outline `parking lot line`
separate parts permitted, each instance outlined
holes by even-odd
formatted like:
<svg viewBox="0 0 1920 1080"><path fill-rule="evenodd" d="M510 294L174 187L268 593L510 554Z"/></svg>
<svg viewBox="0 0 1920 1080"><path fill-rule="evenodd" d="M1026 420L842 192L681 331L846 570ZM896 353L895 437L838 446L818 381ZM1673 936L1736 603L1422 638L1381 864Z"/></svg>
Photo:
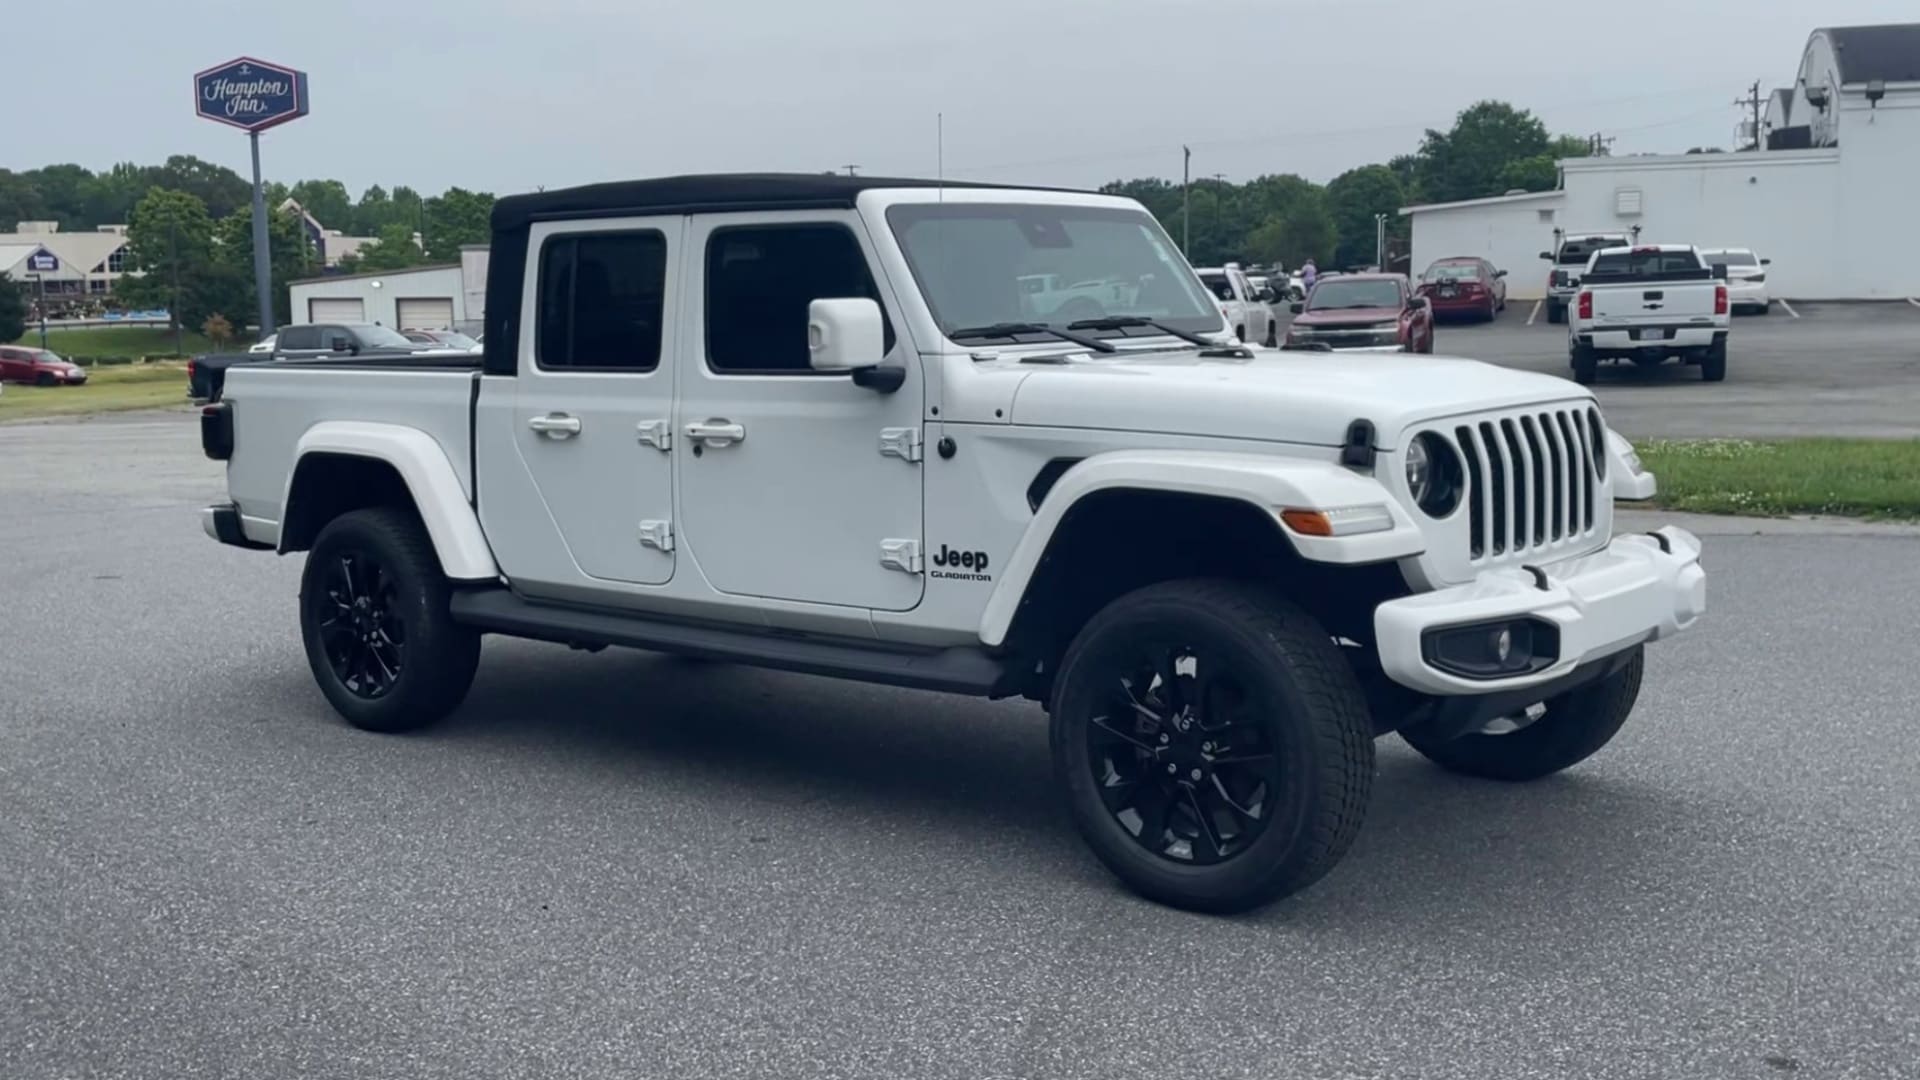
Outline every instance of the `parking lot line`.
<svg viewBox="0 0 1920 1080"><path fill-rule="evenodd" d="M1785 299L1781 299L1776 302L1793 318L1798 320L1801 316Z"/></svg>
<svg viewBox="0 0 1920 1080"><path fill-rule="evenodd" d="M1526 325L1533 326L1538 316L1544 301L1536 301L1529 315Z"/></svg>

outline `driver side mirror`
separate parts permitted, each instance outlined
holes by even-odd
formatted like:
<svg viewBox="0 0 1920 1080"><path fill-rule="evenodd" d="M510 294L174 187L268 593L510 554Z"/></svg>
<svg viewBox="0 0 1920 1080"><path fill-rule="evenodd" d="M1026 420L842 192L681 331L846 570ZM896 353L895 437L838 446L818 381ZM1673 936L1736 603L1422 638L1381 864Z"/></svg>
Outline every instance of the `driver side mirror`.
<svg viewBox="0 0 1920 1080"><path fill-rule="evenodd" d="M357 345L345 338L335 338L330 345L330 351L336 353L353 354L358 352Z"/></svg>
<svg viewBox="0 0 1920 1080"><path fill-rule="evenodd" d="M880 368L885 353L883 316L879 304L870 298L815 299L809 305L807 329L810 367L817 372L850 372L856 385L890 393L905 382L904 367Z"/></svg>
<svg viewBox="0 0 1920 1080"><path fill-rule="evenodd" d="M1508 271L1504 269L1499 269L1494 272L1494 276L1497 280L1499 278L1504 278L1508 276Z"/></svg>
<svg viewBox="0 0 1920 1080"><path fill-rule="evenodd" d="M1300 301L1293 301L1289 306L1291 313L1297 315L1302 314L1304 310L1304 302Z"/></svg>
<svg viewBox="0 0 1920 1080"><path fill-rule="evenodd" d="M1540 259L1548 261L1552 261L1553 257L1553 253L1544 251L1539 254Z"/></svg>
<svg viewBox="0 0 1920 1080"><path fill-rule="evenodd" d="M1729 277L1728 265L1724 263L1715 263L1712 267L1712 275L1714 279L1721 281L1726 281Z"/></svg>

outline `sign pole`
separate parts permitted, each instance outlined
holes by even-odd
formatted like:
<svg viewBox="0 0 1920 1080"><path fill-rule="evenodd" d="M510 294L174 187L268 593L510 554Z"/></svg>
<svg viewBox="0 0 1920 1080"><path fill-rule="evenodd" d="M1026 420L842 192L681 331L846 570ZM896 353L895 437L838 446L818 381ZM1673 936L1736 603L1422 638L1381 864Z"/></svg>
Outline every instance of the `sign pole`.
<svg viewBox="0 0 1920 1080"><path fill-rule="evenodd" d="M249 132L252 163L252 223L254 272L259 311L259 335L262 340L275 332L271 284L268 219L260 164L259 131Z"/></svg>
<svg viewBox="0 0 1920 1080"><path fill-rule="evenodd" d="M44 276L34 274L35 278L39 316L39 327L40 347L42 351L47 350L48 344L47 317L44 284Z"/></svg>

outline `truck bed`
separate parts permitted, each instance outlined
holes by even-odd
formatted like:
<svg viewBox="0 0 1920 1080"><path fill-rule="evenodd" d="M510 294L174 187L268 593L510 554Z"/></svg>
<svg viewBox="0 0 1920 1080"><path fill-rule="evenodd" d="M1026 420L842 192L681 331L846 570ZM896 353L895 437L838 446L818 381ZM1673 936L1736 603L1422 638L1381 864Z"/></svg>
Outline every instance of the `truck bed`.
<svg viewBox="0 0 1920 1080"><path fill-rule="evenodd" d="M211 402L220 400L229 369L236 367L306 367L415 370L423 368L478 371L483 357L476 354L447 351L413 354L345 354L335 357L280 359L262 353L210 354L194 357L189 365L189 397L195 401Z"/></svg>
<svg viewBox="0 0 1920 1080"><path fill-rule="evenodd" d="M299 442L317 423L388 423L423 431L442 447L469 501L473 498L472 403L478 387L480 357L463 355L425 358L349 357L336 360L290 360L248 365L227 370L222 396L231 408L234 444L240 450L228 461L228 482L231 498L244 518L279 524Z"/></svg>

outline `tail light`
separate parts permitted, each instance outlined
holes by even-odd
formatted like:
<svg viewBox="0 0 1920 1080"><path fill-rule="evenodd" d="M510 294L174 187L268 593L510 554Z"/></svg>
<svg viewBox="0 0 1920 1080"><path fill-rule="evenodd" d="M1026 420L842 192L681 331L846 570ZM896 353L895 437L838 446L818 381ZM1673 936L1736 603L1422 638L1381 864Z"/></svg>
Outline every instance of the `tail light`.
<svg viewBox="0 0 1920 1080"><path fill-rule="evenodd" d="M1583 291L1578 297L1578 319L1589 320L1593 318L1593 294L1589 291Z"/></svg>
<svg viewBox="0 0 1920 1080"><path fill-rule="evenodd" d="M194 378L197 371L197 360L190 359L186 366L186 371L189 382Z"/></svg>
<svg viewBox="0 0 1920 1080"><path fill-rule="evenodd" d="M1729 288L1725 285L1720 285L1716 287L1715 304L1715 315L1725 315L1729 313Z"/></svg>

